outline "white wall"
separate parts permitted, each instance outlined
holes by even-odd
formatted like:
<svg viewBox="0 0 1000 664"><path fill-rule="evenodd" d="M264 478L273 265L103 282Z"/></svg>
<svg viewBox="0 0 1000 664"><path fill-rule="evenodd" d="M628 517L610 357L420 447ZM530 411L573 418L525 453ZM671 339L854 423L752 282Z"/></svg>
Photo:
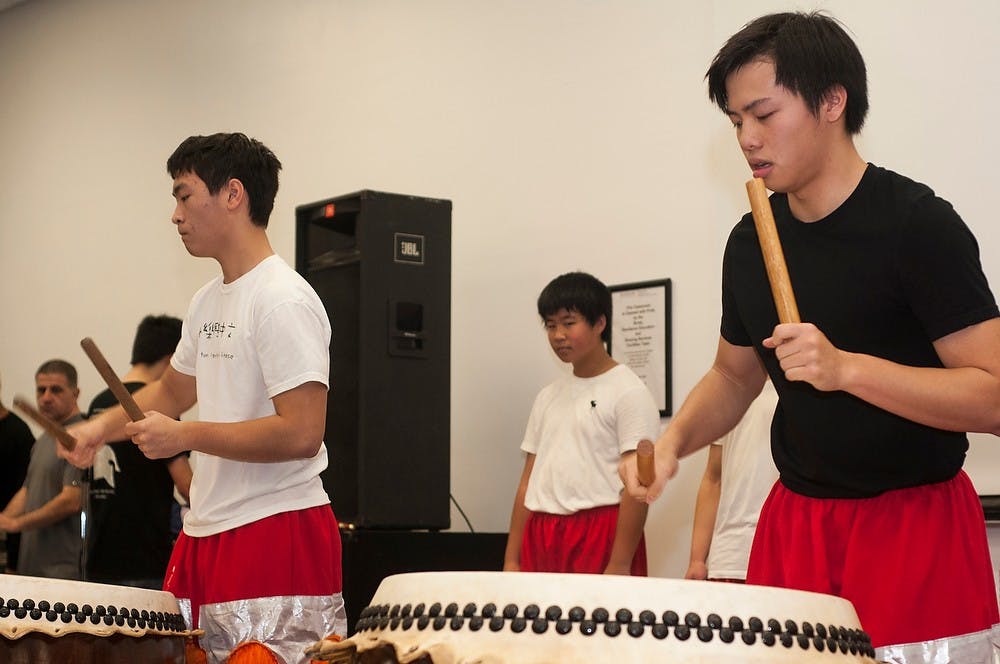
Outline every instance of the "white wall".
<svg viewBox="0 0 1000 664"><path fill-rule="evenodd" d="M719 262L727 230L747 208L743 184L749 177L726 119L708 103L702 76L719 45L748 19L779 8L814 8L817 3L621 0L299 0L131 1L125 0L32 0L0 13L0 341L4 400L33 391L32 372L45 358L64 356L81 369L82 404L100 390L100 379L78 347L79 338L93 336L114 366L125 368L134 326L145 312L183 313L192 292L217 270L214 262L189 258L168 222L172 203L164 159L189 134L240 129L272 146L285 165L270 232L277 251L293 263L295 205L367 188L453 200L452 491L479 531L504 531L521 462L517 448L533 395L563 369L551 356L533 310L536 294L553 275L576 268L593 272L610 284L670 277L674 287L674 407L708 367L718 338ZM992 224L995 157L1000 151L992 117L998 98L1000 5L975 0L886 2L839 0L824 5L851 27L869 63L872 111L861 145L865 157L928 182L955 204L979 238L988 274L1000 274L1000 237ZM705 456L685 461L680 475L651 513L647 530L653 574L677 576L685 570L693 499ZM999 447L989 438L976 441L970 469L983 491L998 492ZM465 528L456 511L452 526Z"/></svg>

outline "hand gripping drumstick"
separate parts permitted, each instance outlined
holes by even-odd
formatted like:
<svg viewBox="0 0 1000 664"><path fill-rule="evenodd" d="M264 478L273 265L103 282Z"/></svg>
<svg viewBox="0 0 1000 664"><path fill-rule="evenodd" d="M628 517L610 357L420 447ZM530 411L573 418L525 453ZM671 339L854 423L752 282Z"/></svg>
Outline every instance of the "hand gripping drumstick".
<svg viewBox="0 0 1000 664"><path fill-rule="evenodd" d="M114 372L105 358L91 338L87 337L80 341L82 347L108 386L110 390L124 409L129 418L134 422L144 419L144 414L119 378Z"/></svg>
<svg viewBox="0 0 1000 664"><path fill-rule="evenodd" d="M646 439L642 439L637 445L636 452L638 479L641 486L648 487L655 481L655 465L654 446L652 442Z"/></svg>
<svg viewBox="0 0 1000 664"><path fill-rule="evenodd" d="M22 411L51 435L68 451L73 451L76 446L76 439L61 425L39 411L31 405L24 399L16 395L13 400L13 405Z"/></svg>
<svg viewBox="0 0 1000 664"><path fill-rule="evenodd" d="M759 240L772 293L780 323L796 323L801 322L774 219L764 182L761 178L755 178L745 183L749 198L755 226Z"/></svg>

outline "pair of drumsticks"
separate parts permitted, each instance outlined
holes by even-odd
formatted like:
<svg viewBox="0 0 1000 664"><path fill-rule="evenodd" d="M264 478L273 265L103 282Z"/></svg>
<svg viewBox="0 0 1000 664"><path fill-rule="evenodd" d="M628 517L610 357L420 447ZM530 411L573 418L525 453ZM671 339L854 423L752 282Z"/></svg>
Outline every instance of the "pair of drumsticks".
<svg viewBox="0 0 1000 664"><path fill-rule="evenodd" d="M144 414L109 364L92 339L88 337L80 341L82 347L116 398L132 421L138 421L144 418ZM37 409L20 396L15 396L12 403L56 439L66 450L71 451L75 449L77 440L60 424L56 422Z"/></svg>

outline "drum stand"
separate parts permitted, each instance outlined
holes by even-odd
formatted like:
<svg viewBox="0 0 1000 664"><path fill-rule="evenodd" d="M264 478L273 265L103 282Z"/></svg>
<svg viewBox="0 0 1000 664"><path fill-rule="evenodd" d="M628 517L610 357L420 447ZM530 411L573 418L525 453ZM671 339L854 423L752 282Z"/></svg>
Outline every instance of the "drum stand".
<svg viewBox="0 0 1000 664"><path fill-rule="evenodd" d="M91 466L85 470L81 484L82 494L81 498L80 531L82 545L80 557L80 579L87 582L88 556L88 544L90 528L90 499L89 488L93 480L93 470Z"/></svg>

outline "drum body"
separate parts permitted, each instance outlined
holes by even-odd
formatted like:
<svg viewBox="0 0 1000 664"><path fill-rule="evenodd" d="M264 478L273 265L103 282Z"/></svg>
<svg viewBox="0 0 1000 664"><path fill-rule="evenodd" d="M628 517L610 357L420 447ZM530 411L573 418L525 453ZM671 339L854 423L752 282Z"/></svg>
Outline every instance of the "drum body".
<svg viewBox="0 0 1000 664"><path fill-rule="evenodd" d="M183 664L185 639L188 633L176 599L170 593L101 584L0 574L0 664Z"/></svg>

